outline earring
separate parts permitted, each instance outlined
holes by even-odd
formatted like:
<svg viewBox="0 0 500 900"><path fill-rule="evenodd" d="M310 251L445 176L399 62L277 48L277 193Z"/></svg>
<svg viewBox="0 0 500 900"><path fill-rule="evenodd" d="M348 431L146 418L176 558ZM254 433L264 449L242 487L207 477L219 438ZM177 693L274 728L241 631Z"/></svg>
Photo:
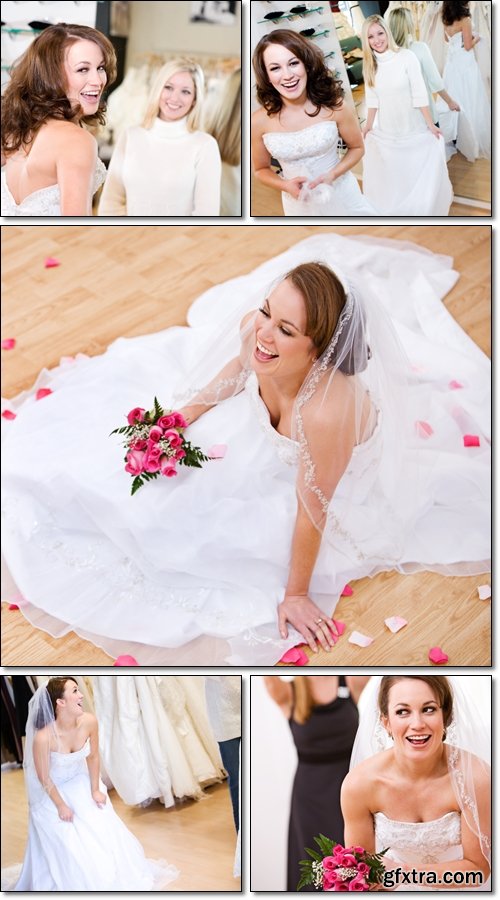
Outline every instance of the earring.
<svg viewBox="0 0 500 900"><path fill-rule="evenodd" d="M447 732L444 728L442 740L443 742L445 741L447 736Z"/></svg>
<svg viewBox="0 0 500 900"><path fill-rule="evenodd" d="M393 736L391 732L387 731L389 732L387 732L390 739L393 740Z"/></svg>

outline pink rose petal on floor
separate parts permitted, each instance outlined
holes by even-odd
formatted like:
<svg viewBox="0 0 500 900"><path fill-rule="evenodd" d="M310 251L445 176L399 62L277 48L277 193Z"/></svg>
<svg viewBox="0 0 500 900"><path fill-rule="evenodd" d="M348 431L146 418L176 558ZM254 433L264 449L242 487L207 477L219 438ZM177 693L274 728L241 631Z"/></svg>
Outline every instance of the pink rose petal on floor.
<svg viewBox="0 0 500 900"><path fill-rule="evenodd" d="M353 631L348 639L350 643L355 644L361 647L366 647L370 645L374 640L372 637L364 635L357 631Z"/></svg>
<svg viewBox="0 0 500 900"><path fill-rule="evenodd" d="M292 648L284 653L279 662L299 666L307 665L309 660L306 654L298 646Z"/></svg>
<svg viewBox="0 0 500 900"><path fill-rule="evenodd" d="M392 633L396 633L409 623L402 617L397 616L393 616L388 618L384 620L386 626Z"/></svg>
<svg viewBox="0 0 500 900"><path fill-rule="evenodd" d="M8 420L13 420L16 418L16 414L10 410L5 410L1 413L2 417Z"/></svg>
<svg viewBox="0 0 500 900"><path fill-rule="evenodd" d="M422 421L416 421L415 425L417 433L421 438L426 439L431 436L434 432L431 426L428 422Z"/></svg>
<svg viewBox="0 0 500 900"><path fill-rule="evenodd" d="M463 442L465 447L469 447L480 446L480 439L478 435L465 434L463 437Z"/></svg>
<svg viewBox="0 0 500 900"><path fill-rule="evenodd" d="M6 338L8 339L3 339L1 342L1 349L5 350L9 350L13 349L16 345L16 340L13 338Z"/></svg>
<svg viewBox="0 0 500 900"><path fill-rule="evenodd" d="M52 257L47 257L44 262L45 269L46 268L48 268L57 267L61 265L60 261L56 258Z"/></svg>
<svg viewBox="0 0 500 900"><path fill-rule="evenodd" d="M343 635L346 629L346 627L345 623L338 620L333 620L334 623L338 634L339 636Z"/></svg>
<svg viewBox="0 0 500 900"><path fill-rule="evenodd" d="M113 664L113 666L139 666L139 664L133 656L127 655L122 655L117 658Z"/></svg>
<svg viewBox="0 0 500 900"><path fill-rule="evenodd" d="M11 610L19 610L19 606L15 604L9 604L8 609Z"/></svg>
<svg viewBox="0 0 500 900"><path fill-rule="evenodd" d="M465 386L463 384L455 380L451 380L448 385L448 386L450 390L456 390L461 389Z"/></svg>
<svg viewBox="0 0 500 900"><path fill-rule="evenodd" d="M479 599L486 600L491 598L491 585L488 584L477 587Z"/></svg>
<svg viewBox="0 0 500 900"><path fill-rule="evenodd" d="M441 665L447 663L449 659L448 655L439 647L433 647L429 652L428 657L430 661L437 665Z"/></svg>
<svg viewBox="0 0 500 900"><path fill-rule="evenodd" d="M352 596L354 592L350 585L346 584L343 589L340 595L341 597L344 596Z"/></svg>
<svg viewBox="0 0 500 900"><path fill-rule="evenodd" d="M216 444L211 447L207 452L207 456L213 459L221 459L225 456L227 449L227 445L223 444Z"/></svg>
<svg viewBox="0 0 500 900"><path fill-rule="evenodd" d="M51 389L47 388L39 388L36 393L35 398L37 401L46 397L53 393Z"/></svg>

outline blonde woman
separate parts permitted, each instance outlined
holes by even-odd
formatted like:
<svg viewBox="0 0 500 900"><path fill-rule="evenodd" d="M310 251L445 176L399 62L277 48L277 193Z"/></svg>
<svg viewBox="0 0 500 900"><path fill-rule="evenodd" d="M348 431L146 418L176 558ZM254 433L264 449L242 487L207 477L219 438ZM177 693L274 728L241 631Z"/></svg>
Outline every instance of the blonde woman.
<svg viewBox="0 0 500 900"><path fill-rule="evenodd" d="M222 161L221 198L220 216L241 216L241 69L238 69L227 79L216 106L206 123L206 131L217 140Z"/></svg>
<svg viewBox="0 0 500 900"><path fill-rule="evenodd" d="M367 118L363 133L365 140L365 153L363 165L363 192L368 201L374 205L382 215L443 216L448 215L453 193L446 166L445 143L440 131L432 120L427 91L419 62L411 51L397 46L387 25L382 17L375 15L364 20L362 32L363 61Z"/></svg>
<svg viewBox="0 0 500 900"><path fill-rule="evenodd" d="M170 61L161 68L152 86L142 126L131 127L120 136L111 160L106 184L99 207L99 216L218 216L220 212L220 193L221 163L219 150L215 139L199 129L204 95L204 77L201 68L194 61L178 59Z"/></svg>
<svg viewBox="0 0 500 900"><path fill-rule="evenodd" d="M277 676L265 676L265 683L269 693L288 720L298 755L298 765L295 776L292 794L288 840L287 891L296 891L300 875L298 862L305 857L305 848L314 846L313 837L322 833L342 843L344 834L344 825L340 807L340 791L342 783L349 770L351 753L358 726L357 701L370 676L323 676L296 676L292 682L284 682Z"/></svg>

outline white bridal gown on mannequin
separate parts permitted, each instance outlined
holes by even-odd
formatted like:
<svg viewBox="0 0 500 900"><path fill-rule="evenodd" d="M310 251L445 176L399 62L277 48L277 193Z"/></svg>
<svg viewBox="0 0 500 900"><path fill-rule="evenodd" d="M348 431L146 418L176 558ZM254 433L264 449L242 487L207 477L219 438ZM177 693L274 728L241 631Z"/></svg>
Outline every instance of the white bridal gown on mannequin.
<svg viewBox="0 0 500 900"><path fill-rule="evenodd" d="M15 891L142 891L157 890L164 887L178 876L178 871L165 863L146 860L141 844L126 827L114 811L109 798L103 808L98 808L91 795L89 774L86 759L90 752L90 741L78 751L70 753L51 752L50 776L67 805L73 810L74 818L72 822L61 821L54 803L46 794L41 802L30 808L28 845L21 874ZM106 789L101 781L100 790L106 794Z"/></svg>
<svg viewBox="0 0 500 900"><path fill-rule="evenodd" d="M447 53L443 79L447 92L459 103L462 115L467 119L474 141L474 158L491 158L491 107L481 73L473 51L467 51L463 46L462 33L458 32L451 37L446 36L447 46Z"/></svg>
<svg viewBox="0 0 500 900"><path fill-rule="evenodd" d="M339 133L336 123L332 121L319 121L297 132L271 132L263 134L263 141L270 155L280 162L284 179L290 179L300 176L307 176L311 181L335 167L340 161L338 154ZM294 198L286 192L282 192L282 200L285 216L368 216L377 215L376 211L362 194L357 181L352 172L346 172L330 185L322 184L311 190L304 186L298 199Z"/></svg>
<svg viewBox="0 0 500 900"><path fill-rule="evenodd" d="M52 185L29 194L20 204L16 203L7 185L5 171L1 172L1 210L3 216L60 216L60 189L58 184ZM92 191L94 195L106 179L106 168L103 162L97 158Z"/></svg>
<svg viewBox="0 0 500 900"><path fill-rule="evenodd" d="M356 537L356 549L340 533L334 544L323 541L311 584L312 597L330 613L347 581L388 569L409 573L423 568L451 574L489 571L489 361L452 318L440 301L457 280L449 259L404 243L319 235L302 242L248 274L208 290L189 310L190 329L178 327L131 339L117 339L102 356L79 359L42 374L36 386L50 385L53 393L37 403L31 393L10 406L18 411L15 421L1 421L6 433L3 457L3 535L5 558L18 590L6 586L2 599L17 603L31 623L57 636L73 630L112 653L132 653L140 663L214 664L229 659L232 664L274 664L300 637L293 629L286 642L279 638L275 613L286 586L295 516L298 445L273 429L254 376L250 376L244 390L210 410L189 428L190 441L207 450L215 443L227 444L226 458L207 462L201 470L182 468L176 478L154 480L130 498L130 477L123 470L123 452L118 435L108 436L132 407L150 404L155 393L166 408L182 390L207 347L207 334L220 341L220 326L232 305L256 310L274 279L302 261L321 260L352 275L363 272L389 314L415 370L412 384L418 419L433 423L433 435L414 436L415 450L422 455L424 472L403 553L394 559L382 530L371 526L385 500L378 472L383 463L381 422L367 442L357 447L335 494L336 516L342 521L343 497L357 495L348 528ZM480 436L480 447L463 447L464 433ZM408 482L414 484L413 447L407 460Z"/></svg>

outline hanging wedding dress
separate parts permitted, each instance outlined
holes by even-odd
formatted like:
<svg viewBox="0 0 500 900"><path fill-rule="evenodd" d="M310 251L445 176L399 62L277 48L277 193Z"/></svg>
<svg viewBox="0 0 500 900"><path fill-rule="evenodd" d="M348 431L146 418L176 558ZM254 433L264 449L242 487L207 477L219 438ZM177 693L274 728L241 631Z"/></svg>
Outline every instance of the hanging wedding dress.
<svg viewBox="0 0 500 900"><path fill-rule="evenodd" d="M271 132L263 134L264 145L273 158L278 160L281 166L284 179L291 179L298 176L307 176L311 181L335 167L341 161L338 154L339 134L335 121L321 121L309 126L297 132ZM378 214L372 205L363 197L356 179L352 172L347 172L330 184L321 184L311 190L304 186L298 200L286 192L282 192L282 202L285 216L371 216Z"/></svg>
<svg viewBox="0 0 500 900"><path fill-rule="evenodd" d="M463 45L462 31L450 36L446 35L446 42L447 52L443 78L446 90L460 105L460 115L467 120L474 142L474 149L473 158L491 158L491 108L485 86L473 51L467 51Z"/></svg>
<svg viewBox="0 0 500 900"><path fill-rule="evenodd" d="M33 192L26 197L20 204L16 203L7 185L5 170L1 172L1 214L6 217L17 216L61 216L60 201L60 189L58 184L52 185ZM94 195L104 182L106 177L106 168L103 162L97 158L92 191Z"/></svg>
<svg viewBox="0 0 500 900"><path fill-rule="evenodd" d="M274 429L253 372L240 392L219 403L189 427L189 440L207 450L216 442L228 445L225 458L207 462L202 469L183 469L175 479L151 481L131 499L129 477L124 473L120 442L108 435L130 408L159 396L165 408L184 392L200 362L224 364L223 325L232 309L239 324L242 314L261 305L271 282L299 263L317 259L347 272L371 298L365 309L371 321L372 366L386 365L389 316L413 368L402 414L412 435L403 439L403 421L393 414L390 388L371 437L357 446L337 489L311 584L311 597L330 615L346 582L392 568L404 573L427 569L447 574L472 574L489 570L489 362L446 311L440 300L458 279L450 260L408 244L327 234L311 237L245 275L208 290L189 310L189 326L114 342L101 357L84 358L42 374L36 386L49 385L53 393L37 403L31 392L10 405L18 412L15 420L2 422L6 432L3 459L3 532L6 561L21 594L5 589L32 624L57 636L73 630L115 655L131 652L141 664L273 664L300 638L293 628L287 640L280 639L275 616L286 586L295 516L299 444ZM238 323L228 358L234 357L240 346ZM476 435L479 446L464 447L464 435ZM392 454L403 453L397 479Z"/></svg>

